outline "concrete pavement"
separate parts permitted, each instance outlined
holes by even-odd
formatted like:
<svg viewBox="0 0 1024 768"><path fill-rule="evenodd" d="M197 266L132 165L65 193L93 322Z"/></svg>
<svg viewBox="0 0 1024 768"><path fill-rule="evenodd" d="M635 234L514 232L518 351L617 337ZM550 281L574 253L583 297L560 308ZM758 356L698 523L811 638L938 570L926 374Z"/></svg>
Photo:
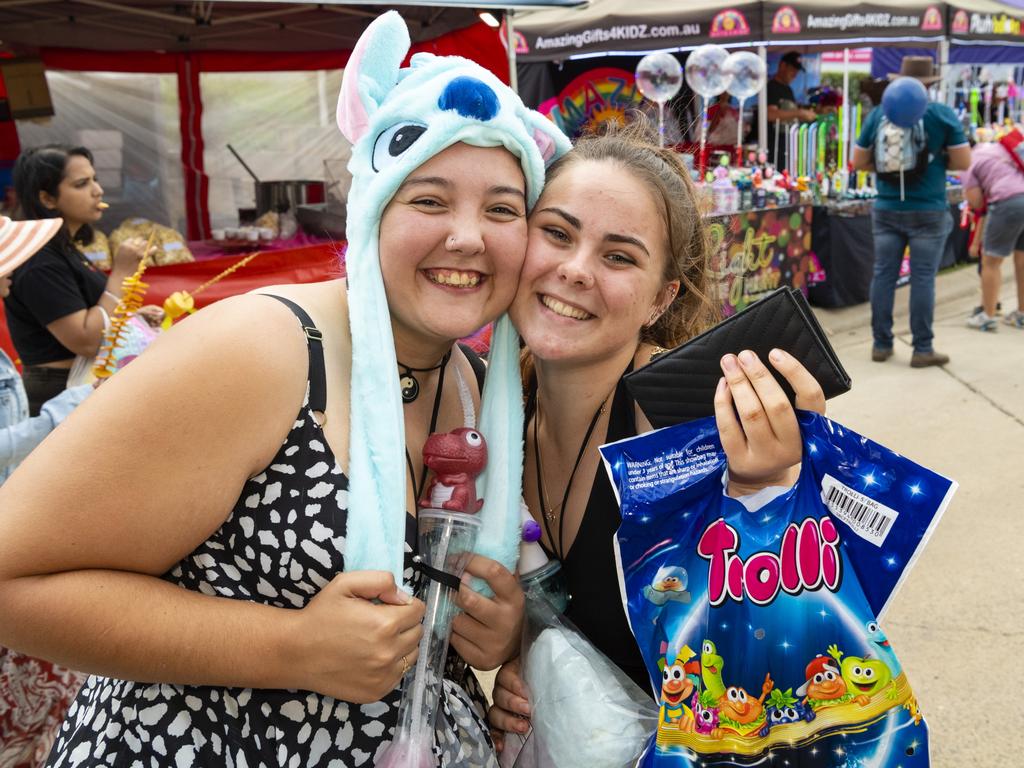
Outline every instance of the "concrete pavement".
<svg viewBox="0 0 1024 768"><path fill-rule="evenodd" d="M1024 676L1018 664L1024 657L1024 378L1024 332L1001 324L997 333L983 333L964 327L964 319L980 300L977 273L970 267L939 276L934 347L952 357L946 368L910 369L911 348L907 314L908 288L897 289L896 356L883 364L871 362L870 310L867 305L837 310L815 310L854 382L853 391L828 403L828 416L960 483L959 489L931 541L882 622L905 669L930 728L932 764L935 768L1012 766L1024 764L1024 697L1019 693ZM1002 301L1005 312L1017 307L1010 269L1005 270Z"/></svg>

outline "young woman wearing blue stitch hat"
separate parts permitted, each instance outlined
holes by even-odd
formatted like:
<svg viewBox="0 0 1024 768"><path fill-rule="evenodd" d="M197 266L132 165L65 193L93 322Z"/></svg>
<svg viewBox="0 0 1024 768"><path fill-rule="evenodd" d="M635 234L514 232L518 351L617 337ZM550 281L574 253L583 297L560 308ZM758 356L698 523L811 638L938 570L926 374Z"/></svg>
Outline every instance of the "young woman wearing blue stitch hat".
<svg viewBox="0 0 1024 768"><path fill-rule="evenodd" d="M463 662L493 669L513 652L523 601L511 570L518 545L522 418L515 335L503 314L514 294L526 244L526 213L541 190L545 161L568 148L567 140L488 72L465 60L416 55L407 69L399 67L410 44L403 22L392 12L373 22L351 55L339 104L339 125L353 144L346 282L280 287L218 303L182 323L108 383L10 478L0 495L0 643L91 672L58 738L50 763L218 765L371 764L394 727L400 678L415 660L424 606L401 587L415 578L405 562L415 542L415 502L423 482L420 451L425 435L476 421L489 440L491 459L479 491L485 502L478 553L467 570L489 584L491 597L462 587L452 644ZM463 688L460 670L452 668L446 680L435 751L438 765L494 765L482 720L482 699ZM497 318L482 407L472 364L453 341Z"/></svg>

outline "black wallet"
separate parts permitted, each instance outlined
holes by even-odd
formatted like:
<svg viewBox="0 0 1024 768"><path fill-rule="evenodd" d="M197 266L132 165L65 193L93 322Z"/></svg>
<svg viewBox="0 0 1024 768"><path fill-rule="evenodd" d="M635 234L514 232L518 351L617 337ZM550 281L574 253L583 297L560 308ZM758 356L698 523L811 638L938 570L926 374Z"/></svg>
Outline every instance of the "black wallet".
<svg viewBox="0 0 1024 768"><path fill-rule="evenodd" d="M796 395L785 379L767 360L771 349L780 348L795 356L817 380L828 398L850 391L851 381L800 290L793 288L780 288L705 332L655 359L647 365L627 375L624 380L630 393L654 427L659 428L714 415L714 394L721 375L720 361L723 355L748 349L756 353L776 378L792 402Z"/></svg>

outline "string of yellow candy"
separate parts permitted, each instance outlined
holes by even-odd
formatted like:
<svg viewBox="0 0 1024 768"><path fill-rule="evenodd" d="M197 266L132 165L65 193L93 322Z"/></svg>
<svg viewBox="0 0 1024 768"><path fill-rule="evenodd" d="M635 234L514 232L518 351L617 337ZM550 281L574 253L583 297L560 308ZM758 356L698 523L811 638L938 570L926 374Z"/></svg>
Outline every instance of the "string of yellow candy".
<svg viewBox="0 0 1024 768"><path fill-rule="evenodd" d="M114 352L120 342L128 319L134 315L142 305L148 284L141 281L141 277L146 268L146 257L150 252L156 234L154 230L151 234L142 258L135 272L123 280L120 298L110 318L110 323L93 367L93 375L100 379L111 376L116 371L116 362Z"/></svg>
<svg viewBox="0 0 1024 768"><path fill-rule="evenodd" d="M244 257L191 292L179 291L172 293L165 301L163 305L165 316L161 326L165 331L179 318L186 314L195 312L194 297L210 286L225 278L237 270L243 267L263 252L257 251Z"/></svg>

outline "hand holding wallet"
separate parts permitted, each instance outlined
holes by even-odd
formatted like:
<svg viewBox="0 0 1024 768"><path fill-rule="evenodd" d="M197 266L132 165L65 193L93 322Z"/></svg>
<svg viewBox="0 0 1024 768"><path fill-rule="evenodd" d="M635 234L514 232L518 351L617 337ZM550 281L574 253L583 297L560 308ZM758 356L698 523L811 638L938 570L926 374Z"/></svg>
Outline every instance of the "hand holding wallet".
<svg viewBox="0 0 1024 768"><path fill-rule="evenodd" d="M773 347L784 350L797 359L820 384L827 399L849 391L852 382L799 289L780 288L745 309L624 377L626 386L653 426L659 428L714 415L714 394L721 375L720 360L724 355L750 349L764 361ZM793 403L796 395L788 382L772 365L766 365Z"/></svg>

